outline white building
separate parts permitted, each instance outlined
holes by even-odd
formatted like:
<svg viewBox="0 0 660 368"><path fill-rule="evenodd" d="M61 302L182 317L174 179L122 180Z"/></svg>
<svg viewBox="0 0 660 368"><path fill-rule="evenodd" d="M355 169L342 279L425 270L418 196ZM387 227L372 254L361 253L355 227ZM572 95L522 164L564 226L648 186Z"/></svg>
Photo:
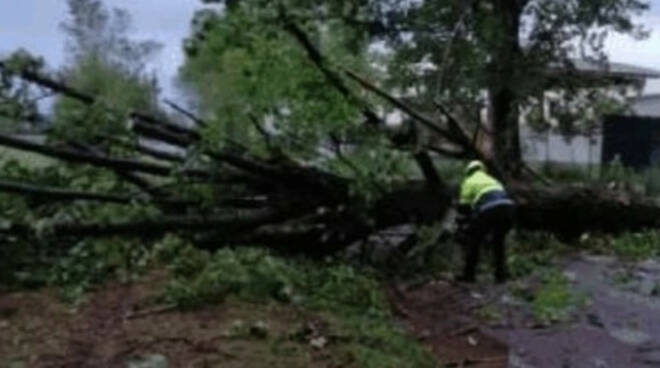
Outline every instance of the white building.
<svg viewBox="0 0 660 368"><path fill-rule="evenodd" d="M636 98L631 101L632 109L633 113L637 116L647 117L660 118L660 94L652 94L641 96Z"/></svg>
<svg viewBox="0 0 660 368"><path fill-rule="evenodd" d="M586 89L577 94L582 98L573 101L571 106L562 106L565 110L576 113L580 113L593 121L595 128L588 134L561 135L557 128L559 124L556 111L562 99L560 90L550 90L545 93L540 104L542 108L541 117L550 128L541 132L537 131L527 124L526 117L530 112L524 113L521 119L521 142L524 159L529 162L540 163L579 164L598 164L602 163L603 139L601 125L603 117L596 114L586 98L590 91ZM567 72L557 69L551 73L563 74L597 83L599 92L611 97L630 104L630 113L640 116L653 116L660 117L660 95L650 96L643 96L642 92L647 80L660 78L660 72L627 64L611 63L607 66L581 61L575 63L575 69Z"/></svg>

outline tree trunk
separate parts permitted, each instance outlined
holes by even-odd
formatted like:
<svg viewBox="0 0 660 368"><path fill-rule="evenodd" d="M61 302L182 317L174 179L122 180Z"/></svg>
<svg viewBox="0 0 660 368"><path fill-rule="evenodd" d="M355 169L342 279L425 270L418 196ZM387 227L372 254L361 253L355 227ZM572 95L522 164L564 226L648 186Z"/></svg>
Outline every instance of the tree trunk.
<svg viewBox="0 0 660 368"><path fill-rule="evenodd" d="M493 58L491 66L491 73L488 90L489 96L492 139L491 146L491 155L503 168L506 172L515 176L519 176L522 159L519 132L519 103L516 91L516 83L518 76L516 61L522 59L522 54L519 40L520 24L522 5L519 0L494 0L493 3L499 27L500 35L491 36L494 41L493 48Z"/></svg>

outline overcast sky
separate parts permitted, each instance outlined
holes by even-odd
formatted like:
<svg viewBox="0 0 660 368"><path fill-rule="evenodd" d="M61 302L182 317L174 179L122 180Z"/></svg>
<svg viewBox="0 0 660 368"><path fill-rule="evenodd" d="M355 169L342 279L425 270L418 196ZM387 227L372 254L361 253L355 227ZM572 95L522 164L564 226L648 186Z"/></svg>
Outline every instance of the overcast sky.
<svg viewBox="0 0 660 368"><path fill-rule="evenodd" d="M133 38L155 40L163 45L162 51L152 65L157 72L166 97L175 93L171 83L179 65L183 62L182 39L188 35L191 20L195 11L202 7L201 1L197 0L104 0L107 5L128 10L133 19L134 27ZM65 58L64 36L58 25L67 17L67 0L0 0L0 56L22 47L33 53L44 57L49 66L56 67L64 62Z"/></svg>
<svg viewBox="0 0 660 368"><path fill-rule="evenodd" d="M64 61L64 40L58 24L67 16L66 0L0 0L0 55L7 53L22 47L33 53L44 56L49 65L56 67ZM200 0L106 0L106 4L126 9L133 15L135 26L135 39L151 39L162 43L164 47L160 56L153 65L157 71L166 96L170 96L175 93L171 82L183 58L181 47L182 39L188 34L190 21L195 10L201 7ZM660 70L660 0L651 0L652 10L640 19L653 33L648 40L638 42L626 37L612 35L607 42L607 49L612 61L623 62ZM647 89L647 93L660 93L660 81L651 81Z"/></svg>

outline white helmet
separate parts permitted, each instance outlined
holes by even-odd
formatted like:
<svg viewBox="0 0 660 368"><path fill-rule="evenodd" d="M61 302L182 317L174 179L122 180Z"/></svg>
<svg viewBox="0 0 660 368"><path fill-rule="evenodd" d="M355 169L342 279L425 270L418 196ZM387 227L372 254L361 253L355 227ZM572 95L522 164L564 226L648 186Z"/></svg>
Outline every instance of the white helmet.
<svg viewBox="0 0 660 368"><path fill-rule="evenodd" d="M470 175L475 172L478 171L486 171L486 168L482 161L476 160L474 160L469 163L466 167L464 172L466 176Z"/></svg>

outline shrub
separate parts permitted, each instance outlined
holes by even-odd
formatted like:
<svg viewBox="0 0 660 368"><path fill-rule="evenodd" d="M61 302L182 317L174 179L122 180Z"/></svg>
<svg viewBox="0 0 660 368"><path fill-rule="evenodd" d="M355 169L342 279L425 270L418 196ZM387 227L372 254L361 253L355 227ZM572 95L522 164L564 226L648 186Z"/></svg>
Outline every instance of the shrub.
<svg viewBox="0 0 660 368"><path fill-rule="evenodd" d="M120 241L116 239L102 239L100 240L88 240L80 241L64 255L55 259L55 263L49 271L48 284L61 287L62 295L66 300L75 301L96 285L111 278L117 278L126 281L137 278L148 266L149 254L147 247L135 242Z"/></svg>
<svg viewBox="0 0 660 368"><path fill-rule="evenodd" d="M563 321L569 318L574 311L586 303L586 298L582 295L577 294L571 290L569 282L564 275L557 271L552 270L544 274L541 279L541 286L534 294L532 302L532 311L536 319L543 323L547 323Z"/></svg>
<svg viewBox="0 0 660 368"><path fill-rule="evenodd" d="M640 260L646 258L657 256L660 254L660 233L656 231L646 231L648 232L634 233L626 233L616 237L611 238L610 242L610 250L617 256L630 260Z"/></svg>
<svg viewBox="0 0 660 368"><path fill-rule="evenodd" d="M317 264L307 260L290 260L273 256L269 251L253 248L221 249L204 261L193 252L187 257L178 256L171 266L175 279L168 287L164 295L166 301L185 307L194 307L202 304L224 300L228 296L235 296L241 299L255 302L275 299L286 302L294 301L316 309L328 309L352 307L364 311L384 309L386 304L378 283L375 279L359 274L351 267L343 265L330 266ZM192 267L187 266L191 258L197 259Z"/></svg>
<svg viewBox="0 0 660 368"><path fill-rule="evenodd" d="M288 265L283 259L276 258L264 251L256 249L243 249L239 251L228 249L223 249L218 251L204 262L201 257L195 255L196 251L191 251L188 257L177 257L171 268L174 275L174 280L168 287L164 296L167 302L176 304L182 307L195 307L206 303L222 301L229 295L252 301L262 301L277 297L293 288L294 269ZM190 263L191 258L196 259Z"/></svg>
<svg viewBox="0 0 660 368"><path fill-rule="evenodd" d="M508 245L508 255L507 259L509 270L512 277L524 277L529 275L536 271L551 268L558 255L567 251L568 247L564 244L560 242L551 234L534 232L516 232L509 238Z"/></svg>
<svg viewBox="0 0 660 368"><path fill-rule="evenodd" d="M433 367L433 362L428 352L397 328L393 327L386 297L379 282L370 270L361 270L345 265L336 265L301 259L286 259L278 257L265 250L250 248L223 249L206 258L206 263L195 272L180 272L189 269L176 266L172 267L174 279L166 288L163 295L164 300L184 308L190 308L221 301L233 297L250 302L270 302L293 303L299 306L325 314L332 319L339 319L345 330L343 334L348 336L348 341L344 347L353 356L360 367Z"/></svg>

